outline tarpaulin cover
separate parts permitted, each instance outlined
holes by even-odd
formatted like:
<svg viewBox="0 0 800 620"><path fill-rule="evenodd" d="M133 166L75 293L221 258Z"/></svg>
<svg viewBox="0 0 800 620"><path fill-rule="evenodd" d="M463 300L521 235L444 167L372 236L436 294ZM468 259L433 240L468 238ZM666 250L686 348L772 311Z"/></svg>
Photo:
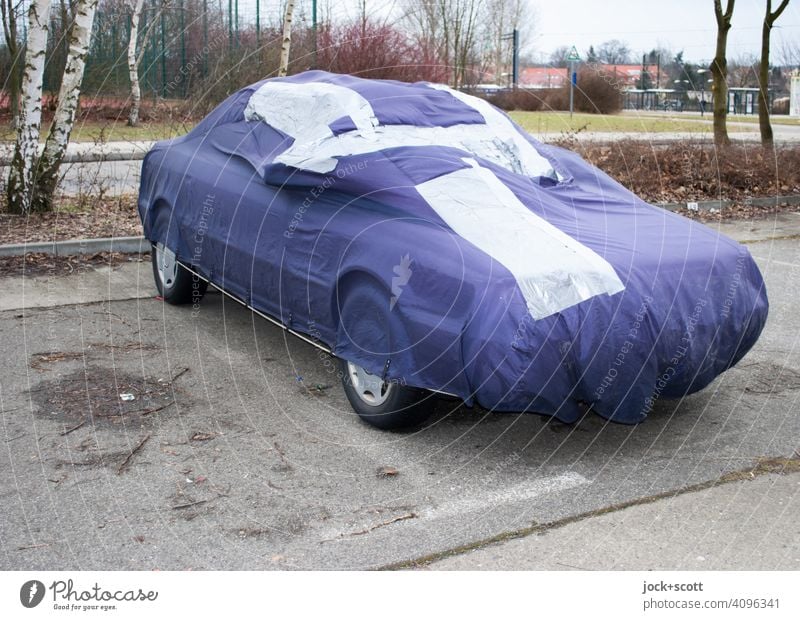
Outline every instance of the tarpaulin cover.
<svg viewBox="0 0 800 620"><path fill-rule="evenodd" d="M640 422L659 398L674 398L699 390L735 363L753 346L765 323L768 305L763 279L746 248L710 228L647 204L573 152L537 142L487 102L438 85L368 80L316 71L254 84L231 96L186 136L157 144L144 161L139 206L147 238L167 245L186 264L249 305L318 340L342 358L407 385L446 392L499 411L532 411L574 421L582 401L613 421Z"/></svg>

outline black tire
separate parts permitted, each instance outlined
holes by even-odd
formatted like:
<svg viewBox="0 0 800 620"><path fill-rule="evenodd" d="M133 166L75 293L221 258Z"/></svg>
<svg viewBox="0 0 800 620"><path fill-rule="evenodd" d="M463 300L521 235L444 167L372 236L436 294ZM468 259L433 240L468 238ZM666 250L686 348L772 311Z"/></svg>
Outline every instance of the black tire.
<svg viewBox="0 0 800 620"><path fill-rule="evenodd" d="M356 386L351 371L352 365L345 360L340 360L341 364L343 388L350 404L361 420L372 426L384 430L395 430L406 429L420 426L430 417L432 401L431 395L424 390L417 389L391 382L382 382L386 389L381 395L384 400L378 404L371 404L364 399L360 391Z"/></svg>
<svg viewBox="0 0 800 620"><path fill-rule="evenodd" d="M386 430L404 429L419 426L427 420L431 412L433 401L432 395L426 391L395 382L386 382L367 372L357 364L341 359L342 382L345 393L353 409L363 421L375 427ZM345 339L357 349L398 362L399 354L395 350L395 341L402 328L396 316L391 313L389 297L365 282L347 291L340 313L340 338ZM381 342L374 342L374 334L382 334ZM367 383L372 388L365 391ZM359 375L362 380L359 386Z"/></svg>
<svg viewBox="0 0 800 620"><path fill-rule="evenodd" d="M160 296L168 303L178 305L198 303L205 293L208 285L207 281L195 275L176 262L173 270L169 269L169 273L164 273L159 265L160 257L164 256L164 248L159 244L153 244L151 252L151 261L155 283ZM171 257L174 262L174 254L166 250Z"/></svg>

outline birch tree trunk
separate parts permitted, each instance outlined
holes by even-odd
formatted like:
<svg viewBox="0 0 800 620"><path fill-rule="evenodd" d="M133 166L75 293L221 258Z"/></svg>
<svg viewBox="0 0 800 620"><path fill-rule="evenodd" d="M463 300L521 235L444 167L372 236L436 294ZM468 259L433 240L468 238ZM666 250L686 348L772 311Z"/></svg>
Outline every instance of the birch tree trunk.
<svg viewBox="0 0 800 620"><path fill-rule="evenodd" d="M284 77L287 75L291 41L291 26L295 0L287 0L286 8L284 17L283 28L283 33L281 51L280 62L278 72L278 77Z"/></svg>
<svg viewBox="0 0 800 620"><path fill-rule="evenodd" d="M19 113L16 142L7 184L7 201L9 212L27 214L31 211L34 180L34 167L36 162L41 124L42 104L42 90L50 10L50 0L32 0L29 10L29 21L24 73L22 83L22 99Z"/></svg>
<svg viewBox="0 0 800 620"><path fill-rule="evenodd" d="M64 157L74 123L77 110L85 66L98 0L80 0L75 8L75 14L69 41L69 51L59 93L58 102L53 122L36 172L35 187L32 206L36 210L46 211L51 209L53 197L58 179L58 172Z"/></svg>
<svg viewBox="0 0 800 620"><path fill-rule="evenodd" d="M127 59L128 63L130 84L131 84L131 108L129 113L128 126L137 126L139 121L139 113L141 102L141 92L138 74L139 60L136 53L139 30L139 25L142 11L144 7L145 0L136 0L131 17L130 35L128 45Z"/></svg>

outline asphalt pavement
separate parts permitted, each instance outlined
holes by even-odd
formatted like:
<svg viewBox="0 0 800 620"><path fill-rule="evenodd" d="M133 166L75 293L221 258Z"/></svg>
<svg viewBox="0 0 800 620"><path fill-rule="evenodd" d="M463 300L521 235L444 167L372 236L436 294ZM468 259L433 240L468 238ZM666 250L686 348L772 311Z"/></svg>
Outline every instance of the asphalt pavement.
<svg viewBox="0 0 800 620"><path fill-rule="evenodd" d="M405 567L460 568L798 568L798 473L800 369L797 322L800 214L784 214L774 219L723 224L722 230L747 244L764 273L772 306L767 327L755 349L738 365L701 392L679 401L660 401L644 424L623 427L590 415L572 427L532 414L495 414L441 399L428 426L413 433L385 433L363 425L353 414L339 386L336 362L215 292L195 308L168 306L155 298L149 261L71 275L3 279L0 331L4 363L0 379L0 499L0 569L331 569Z"/></svg>

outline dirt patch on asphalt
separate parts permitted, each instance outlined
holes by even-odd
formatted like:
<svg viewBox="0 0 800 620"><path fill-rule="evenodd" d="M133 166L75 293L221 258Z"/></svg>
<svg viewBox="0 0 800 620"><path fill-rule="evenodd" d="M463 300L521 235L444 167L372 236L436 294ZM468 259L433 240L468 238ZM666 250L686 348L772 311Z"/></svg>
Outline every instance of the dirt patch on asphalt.
<svg viewBox="0 0 800 620"><path fill-rule="evenodd" d="M151 426L158 417L175 413L177 387L173 385L182 371L170 380L156 379L128 374L106 368L90 365L62 376L42 381L30 391L31 398L36 407L36 413L40 418L52 421L63 428L61 434L65 435L85 426L126 430ZM43 363L41 357L31 363Z"/></svg>
<svg viewBox="0 0 800 620"><path fill-rule="evenodd" d="M791 391L800 390L800 372L790 368L766 362L757 363L748 371L747 380L744 391L751 394L777 394Z"/></svg>
<svg viewBox="0 0 800 620"><path fill-rule="evenodd" d="M142 256L138 254L128 254L112 252L100 252L92 254L67 256L57 256L41 253L28 253L22 256L0 257L0 278L24 276L30 277L51 275L60 276L90 271L99 267L114 267L131 262L140 262L149 260L149 256Z"/></svg>

